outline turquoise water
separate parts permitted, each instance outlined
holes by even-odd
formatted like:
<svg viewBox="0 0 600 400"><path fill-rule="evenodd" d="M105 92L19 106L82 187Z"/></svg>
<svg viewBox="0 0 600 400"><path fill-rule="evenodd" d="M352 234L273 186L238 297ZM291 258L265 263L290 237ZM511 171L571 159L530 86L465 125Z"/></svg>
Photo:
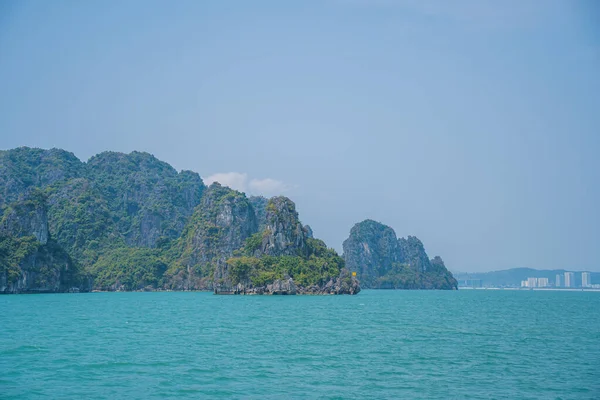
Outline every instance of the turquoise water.
<svg viewBox="0 0 600 400"><path fill-rule="evenodd" d="M0 398L37 398L75 399L156 398L463 398L600 399L600 293L568 292L478 291L439 292L431 291L364 291L356 296L307 296L259 297L217 296L207 293L113 293L0 296Z"/></svg>

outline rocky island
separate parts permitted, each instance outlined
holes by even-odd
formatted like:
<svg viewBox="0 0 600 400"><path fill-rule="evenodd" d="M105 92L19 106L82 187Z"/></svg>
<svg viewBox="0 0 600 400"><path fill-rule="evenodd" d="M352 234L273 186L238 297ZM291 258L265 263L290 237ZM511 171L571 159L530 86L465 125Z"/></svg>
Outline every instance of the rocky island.
<svg viewBox="0 0 600 400"><path fill-rule="evenodd" d="M43 150L24 147L0 152L0 293L66 292L70 291L209 290L219 293L252 294L357 294L360 290L359 282L344 267L344 260L321 240L313 238L311 228L301 224L293 202L286 197L251 197L216 183L207 188L197 173L189 171L178 172L168 164L147 153L135 152L128 154L109 152L98 154L85 163L69 152L59 149Z"/></svg>
<svg viewBox="0 0 600 400"><path fill-rule="evenodd" d="M390 227L372 220L365 220L355 225L351 230L349 238L343 244L344 256L347 268L356 271L363 288L389 289L438 289L453 290L457 289L457 282L452 275L446 268L441 258L437 256L430 260L421 241L413 236L398 239L394 230Z"/></svg>
<svg viewBox="0 0 600 400"><path fill-rule="evenodd" d="M373 221L364 221L353 228L349 239L344 242L344 257L339 255L321 240L314 238L310 227L301 223L293 201L285 197L251 197L216 183L207 188L197 172L178 171L148 153L136 152L128 153L102 152L84 163L71 153L60 149L47 150L23 147L0 152L0 293L48 293L77 291L206 290L221 294L357 294L361 288L452 289L456 283L439 258L428 259L420 242L414 238L396 240L393 230Z"/></svg>

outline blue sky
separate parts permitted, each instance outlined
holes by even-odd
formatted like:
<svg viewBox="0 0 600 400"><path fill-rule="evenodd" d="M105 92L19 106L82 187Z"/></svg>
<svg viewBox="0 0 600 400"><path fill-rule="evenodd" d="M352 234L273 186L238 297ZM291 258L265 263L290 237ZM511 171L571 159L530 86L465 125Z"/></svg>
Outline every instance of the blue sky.
<svg viewBox="0 0 600 400"><path fill-rule="evenodd" d="M422 239L430 256L441 255L451 270L478 271L515 267L588 269L600 271L597 253L600 242L600 33L600 7L596 1L448 1L405 0L211 1L7 1L0 2L0 149L21 146L66 148L84 160L104 150L149 152L179 169L190 169L250 193L285 194L295 201L303 222L312 225L316 235L338 250L353 224L368 217L391 225L399 236L415 235Z"/></svg>

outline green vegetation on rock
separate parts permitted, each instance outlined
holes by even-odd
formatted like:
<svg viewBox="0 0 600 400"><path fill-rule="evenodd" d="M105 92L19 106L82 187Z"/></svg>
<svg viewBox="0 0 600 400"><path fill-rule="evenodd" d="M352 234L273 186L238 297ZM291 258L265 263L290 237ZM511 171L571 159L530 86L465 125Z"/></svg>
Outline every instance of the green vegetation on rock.
<svg viewBox="0 0 600 400"><path fill-rule="evenodd" d="M230 282L218 282L244 288L261 292L278 282L285 282L282 286L272 290L287 292L298 290L317 292L335 279L339 279L344 269L344 260L332 249L327 248L324 242L308 236L309 230L304 228L300 222L293 202L285 197L273 197L265 205L264 229L248 237L236 256L227 260L227 274ZM352 278L348 275L349 281L345 290L351 290L353 283Z"/></svg>
<svg viewBox="0 0 600 400"><path fill-rule="evenodd" d="M328 249L322 240L307 238L308 257L304 257L297 255L281 255L277 256L265 255L257 257L247 254L256 254L256 247L258 239L262 239L262 232L248 239L242 253L246 256L230 258L227 262L232 283L237 284L241 283L246 284L250 283L254 286L265 286L279 279L292 278L297 285L302 286L322 285L333 278L339 276L341 271L344 267L344 260L332 249Z"/></svg>
<svg viewBox="0 0 600 400"><path fill-rule="evenodd" d="M15 237L4 234L0 234L0 277L5 276L6 284L11 285L17 282L21 274L20 266L23 260L28 256L32 254L37 250L39 243L34 236Z"/></svg>
<svg viewBox="0 0 600 400"><path fill-rule="evenodd" d="M370 288L399 289L444 289L451 290L457 288L457 282L452 275L446 268L441 258L436 256L432 261L428 257L421 241L413 236L397 239L394 229L373 220L366 220L355 225L351 230L349 238L343 243L344 255L347 267L352 271L356 271L363 287Z"/></svg>
<svg viewBox="0 0 600 400"><path fill-rule="evenodd" d="M86 165L86 174L94 183L104 198L119 232L129 246L155 247L158 240L162 237L173 239L178 237L195 207L199 202L204 189L204 185L199 175L189 171L179 173L167 163L160 161L148 153L134 152L127 154L112 152L104 152L91 158Z"/></svg>
<svg viewBox="0 0 600 400"><path fill-rule="evenodd" d="M83 163L72 153L59 149L47 150L21 147L12 150L0 151L0 206L23 199L33 188L44 189L72 178L83 176Z"/></svg>
<svg viewBox="0 0 600 400"><path fill-rule="evenodd" d="M159 249L149 248L119 248L108 252L100 256L98 260L92 267L90 271L94 277L94 287L101 290L131 290L154 289L159 288L164 286L164 275L168 268L167 264L162 253Z"/></svg>
<svg viewBox="0 0 600 400"><path fill-rule="evenodd" d="M34 235L17 237L0 233L0 293L37 292L59 292L66 291L73 287L82 286L87 278L72 261L69 255L52 239L42 245Z"/></svg>
<svg viewBox="0 0 600 400"><path fill-rule="evenodd" d="M146 153L135 152L128 154L110 152L102 153L83 163L71 153L59 149L45 150L24 147L0 152L0 218L3 222L1 232L6 237L10 237L9 256L3 256L4 263L2 276L8 276L8 264L13 277L18 269L22 276L27 268L27 256L18 263L14 258L16 238L26 234L34 236L43 246L52 237L53 250L67 253L84 276L91 278L78 283L84 290L105 287L114 274L98 274L101 269L96 263L123 258L130 248L156 248L165 253L162 258L168 258L171 243L178 238L202 196L204 185L199 175L190 171L177 172L169 165ZM127 288L137 287L138 283L148 281L148 285L156 287L162 282L162 269L153 269L156 279L139 280L135 271L125 280ZM32 207L33 202L42 202L45 207ZM132 260L140 261L136 255Z"/></svg>
<svg viewBox="0 0 600 400"><path fill-rule="evenodd" d="M376 257L365 258L358 247L349 245L345 260L321 241L313 238L310 226L301 224L294 202L285 197L250 197L215 182L207 189L198 174L190 171L178 171L147 153L103 152L83 163L71 153L59 149L43 150L24 147L0 152L0 292L66 291L76 286L81 290L203 290L221 287L237 291L278 294L293 293L357 293L360 289L357 282L345 268L345 263L356 267L368 287L434 288L450 287L454 283L440 260L429 260L417 238L397 239L391 228L382 231L373 221L359 225L350 243L359 243L364 239Z"/></svg>

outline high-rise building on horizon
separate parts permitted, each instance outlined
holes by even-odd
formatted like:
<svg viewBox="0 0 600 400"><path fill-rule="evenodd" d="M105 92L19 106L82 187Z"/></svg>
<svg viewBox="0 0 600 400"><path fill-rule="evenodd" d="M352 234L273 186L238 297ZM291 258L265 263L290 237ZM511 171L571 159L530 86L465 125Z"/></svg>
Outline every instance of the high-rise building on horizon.
<svg viewBox="0 0 600 400"><path fill-rule="evenodd" d="M548 287L549 285L549 279L544 277L540 277L542 278L537 278L537 283L538 287L542 288L544 287Z"/></svg>
<svg viewBox="0 0 600 400"><path fill-rule="evenodd" d="M555 287L561 287L561 274L556 274Z"/></svg>
<svg viewBox="0 0 600 400"><path fill-rule="evenodd" d="M549 279L544 277L528 277L527 280L522 280L521 283L521 287L534 288L544 288L549 286Z"/></svg>
<svg viewBox="0 0 600 400"><path fill-rule="evenodd" d="M572 272L565 272L564 277L564 286L567 287L573 287L574 285L574 273Z"/></svg>
<svg viewBox="0 0 600 400"><path fill-rule="evenodd" d="M581 277L582 275L582 287L586 288L592 286L591 277L591 273L589 272L582 272Z"/></svg>

